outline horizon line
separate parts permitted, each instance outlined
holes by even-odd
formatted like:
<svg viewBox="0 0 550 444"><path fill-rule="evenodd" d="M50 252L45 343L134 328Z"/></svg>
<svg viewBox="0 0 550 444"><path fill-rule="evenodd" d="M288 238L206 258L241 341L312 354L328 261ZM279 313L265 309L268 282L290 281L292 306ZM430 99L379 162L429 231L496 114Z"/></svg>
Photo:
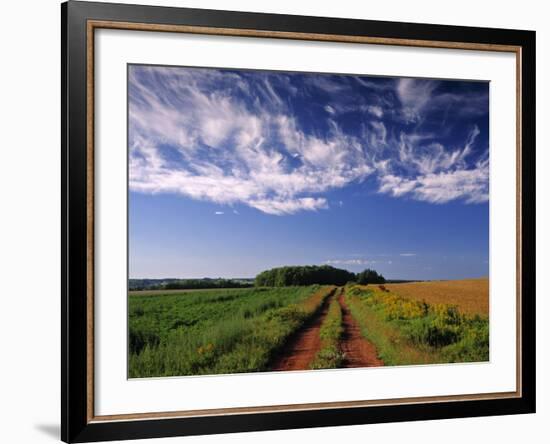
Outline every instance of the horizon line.
<svg viewBox="0 0 550 444"><path fill-rule="evenodd" d="M128 280L202 280L209 279L214 280L218 279L231 280L237 280L241 279L246 280L254 280L257 276L251 277L214 277L204 276L202 277L128 277ZM489 279L491 276L484 275L482 276L473 277L453 278L431 278L427 279L405 278L395 278L393 277L385 278L385 280L392 280L415 281L438 281L457 280L480 279Z"/></svg>

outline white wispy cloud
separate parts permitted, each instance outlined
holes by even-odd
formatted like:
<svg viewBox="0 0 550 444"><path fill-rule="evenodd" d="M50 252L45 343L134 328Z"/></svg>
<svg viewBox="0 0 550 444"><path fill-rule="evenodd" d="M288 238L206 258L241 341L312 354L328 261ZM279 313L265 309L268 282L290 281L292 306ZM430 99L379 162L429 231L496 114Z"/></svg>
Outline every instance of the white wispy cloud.
<svg viewBox="0 0 550 444"><path fill-rule="evenodd" d="M409 194L416 200L439 204L462 198L468 203L480 203L488 201L488 165L477 169L465 170L458 170L449 172L431 173L412 179L391 175L381 177L379 191L397 197L403 196Z"/></svg>
<svg viewBox="0 0 550 444"><path fill-rule="evenodd" d="M267 199L259 200L252 200L248 202L249 205L266 213L275 215L290 214L296 213L297 211L304 210L316 210L329 208L326 199L320 198L305 197L303 198L280 200Z"/></svg>
<svg viewBox="0 0 550 444"><path fill-rule="evenodd" d="M374 260L360 259L330 259L332 260L327 260L326 259L325 264L330 265L370 265L378 263L379 262Z"/></svg>
<svg viewBox="0 0 550 444"><path fill-rule="evenodd" d="M251 85L238 76L207 70L188 70L140 67L139 71L130 73L130 188L135 191L154 193L166 192L183 194L189 197L223 204L242 203L269 214L290 214L303 210L317 210L329 207L326 199L315 195L362 179L373 172L357 138L347 136L334 121L328 120L329 133L323 137L307 134L301 129L268 78ZM263 97L249 104L238 98L238 88ZM166 144L176 148L170 159L166 155ZM301 160L298 166L290 164L289 158ZM156 81L154 93L147 85ZM273 148L276 143L284 145L282 150ZM212 92L212 84L218 87Z"/></svg>
<svg viewBox="0 0 550 444"><path fill-rule="evenodd" d="M377 105L370 105L366 107L366 110L373 115L379 118L382 118L384 114L382 107Z"/></svg>
<svg viewBox="0 0 550 444"><path fill-rule="evenodd" d="M404 257L411 257L416 256L416 253L400 253L399 256Z"/></svg>
<svg viewBox="0 0 550 444"><path fill-rule="evenodd" d="M132 67L129 76L129 186L132 191L147 193L173 193L222 205L244 204L270 215L293 214L300 211L318 211L330 207L325 193L361 182L370 176L378 177L378 192L397 197L408 197L426 202L443 203L457 198L471 204L488 200L488 155L471 162L472 149L481 130L474 127L461 147L450 148L437 141L433 134L420 132L415 128L398 133L390 132L381 118L399 108L398 116L410 123L420 120L424 109L440 96L433 96L437 83L433 81L408 79L379 82L357 77L348 79L388 95L392 90L400 102L387 108L383 103L360 103L347 82L338 82L329 76L306 76L308 88L297 89L286 74L254 74L205 69ZM306 93L315 88L327 94L334 94L343 100L323 106L327 114L319 124L325 128L325 132L305 131L286 98ZM346 133L338 123L337 114L348 111L361 112L366 117L361 135Z"/></svg>
<svg viewBox="0 0 550 444"><path fill-rule="evenodd" d="M380 121L371 121L369 130L366 135L368 140L371 147L377 149L385 148L387 144L387 131L386 127L384 123Z"/></svg>
<svg viewBox="0 0 550 444"><path fill-rule="evenodd" d="M216 210L215 215L222 215L225 213L222 211L217 211Z"/></svg>
<svg viewBox="0 0 550 444"><path fill-rule="evenodd" d="M437 87L437 82L431 80L423 79L401 78L398 82L396 90L398 98L399 98L403 107L402 110L403 115L406 120L411 122L419 120L421 111L429 102L431 98L433 90Z"/></svg>
<svg viewBox="0 0 550 444"><path fill-rule="evenodd" d="M401 135L399 146L399 160L395 162L396 170L407 171L402 174L395 173L386 168L386 173L379 176L379 192L384 193L397 197L408 195L417 200L439 204L462 198L466 203L480 203L488 201L489 195L489 167L488 152L472 166L468 166L466 159L469 155L480 131L478 127L474 126L467 138L463 147L453 150L445 149L441 144L432 142L432 135Z"/></svg>

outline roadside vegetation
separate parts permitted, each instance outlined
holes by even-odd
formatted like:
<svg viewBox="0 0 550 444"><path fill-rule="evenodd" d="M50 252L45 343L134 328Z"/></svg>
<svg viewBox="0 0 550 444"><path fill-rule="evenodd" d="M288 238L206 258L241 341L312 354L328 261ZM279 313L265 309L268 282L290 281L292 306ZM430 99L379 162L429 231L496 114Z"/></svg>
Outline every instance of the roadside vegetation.
<svg viewBox="0 0 550 444"><path fill-rule="evenodd" d="M466 314L461 313L455 304L430 304L425 301L406 298L389 291L384 285L371 285L367 286L351 285L346 287L346 300L354 317L360 325L364 336L376 346L379 356L386 365L395 365L489 361L489 321L487 316Z"/></svg>
<svg viewBox="0 0 550 444"><path fill-rule="evenodd" d="M320 335L321 347L314 360L311 364L311 369L331 369L341 367L344 356L340 347L340 340L343 333L342 318L342 313L337 294L331 301L328 312L320 329Z"/></svg>
<svg viewBox="0 0 550 444"><path fill-rule="evenodd" d="M133 378L157 376L171 376L234 373L265 370L271 357L284 343L287 338L318 310L324 300L334 291L334 287L314 285L303 287L204 290L195 292L149 296L129 296L129 377Z"/></svg>

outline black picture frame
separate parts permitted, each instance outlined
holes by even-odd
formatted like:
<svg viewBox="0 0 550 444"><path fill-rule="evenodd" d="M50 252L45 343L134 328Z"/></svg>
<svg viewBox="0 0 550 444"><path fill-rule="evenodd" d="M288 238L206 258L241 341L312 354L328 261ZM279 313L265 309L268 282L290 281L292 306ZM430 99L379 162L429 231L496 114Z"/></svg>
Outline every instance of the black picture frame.
<svg viewBox="0 0 550 444"><path fill-rule="evenodd" d="M61 178L62 192L62 263L61 288L62 314L61 437L64 442L82 442L300 428L529 413L535 412L535 102L535 32L527 31L313 17L176 8L71 1L61 4L62 140ZM87 296L89 289L89 182L87 176L90 167L87 151L90 135L88 131L87 79L90 74L87 63L87 25L90 20L235 29L340 36L348 36L435 42L457 42L490 45L510 45L520 48L521 108L519 135L521 142L521 188L520 199L521 233L521 279L520 336L521 395L509 398L393 404L358 407L338 407L313 410L283 411L108 421L96 421L90 415L89 376L93 370L88 359L90 336L94 333Z"/></svg>

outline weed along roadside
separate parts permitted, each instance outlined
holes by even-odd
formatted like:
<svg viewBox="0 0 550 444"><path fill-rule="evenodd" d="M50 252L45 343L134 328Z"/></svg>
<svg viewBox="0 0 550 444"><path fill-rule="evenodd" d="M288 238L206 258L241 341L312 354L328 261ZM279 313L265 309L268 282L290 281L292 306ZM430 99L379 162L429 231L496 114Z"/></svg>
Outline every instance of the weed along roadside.
<svg viewBox="0 0 550 444"><path fill-rule="evenodd" d="M339 288L331 299L327 312L319 331L319 349L315 355L314 359L309 366L312 369L317 369L338 368L342 366L343 360L343 354L340 342L343 333L342 318L342 311L338 300L343 288Z"/></svg>

